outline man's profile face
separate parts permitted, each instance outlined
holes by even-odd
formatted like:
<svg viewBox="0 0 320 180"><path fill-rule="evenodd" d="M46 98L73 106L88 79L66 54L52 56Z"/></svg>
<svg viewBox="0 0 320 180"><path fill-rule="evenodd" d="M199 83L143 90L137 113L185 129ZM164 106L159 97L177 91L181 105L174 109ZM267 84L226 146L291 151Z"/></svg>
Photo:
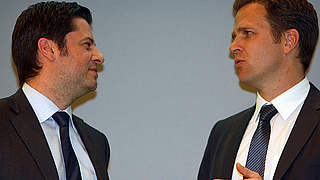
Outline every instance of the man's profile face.
<svg viewBox="0 0 320 180"><path fill-rule="evenodd" d="M71 96L80 96L84 94L97 88L97 76L98 78L97 69L97 64L103 63L104 59L103 55L100 52L95 45L90 25L82 18L74 18L73 22L75 26L75 30L69 33L65 36L67 52L60 52L60 54L58 62L58 66L60 66L60 70L58 76L67 86L63 88L68 88L68 92L75 93Z"/></svg>
<svg viewBox="0 0 320 180"><path fill-rule="evenodd" d="M283 54L282 39L280 43L275 43L272 34L270 25L266 18L267 13L265 8L263 5L256 3L250 3L241 8L238 12L235 18L234 28L232 33L233 41L230 47L230 51L234 56L234 66L240 81L248 85L259 89L265 87L267 82L275 80L281 69L281 67Z"/></svg>

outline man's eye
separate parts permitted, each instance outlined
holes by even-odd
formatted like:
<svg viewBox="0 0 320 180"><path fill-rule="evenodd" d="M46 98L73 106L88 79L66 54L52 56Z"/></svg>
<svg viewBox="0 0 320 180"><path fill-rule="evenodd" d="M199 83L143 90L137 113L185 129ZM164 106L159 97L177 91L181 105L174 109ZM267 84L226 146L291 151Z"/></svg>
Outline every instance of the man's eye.
<svg viewBox="0 0 320 180"><path fill-rule="evenodd" d="M235 34L232 34L231 41L232 39L232 42L235 40L236 36Z"/></svg>
<svg viewBox="0 0 320 180"><path fill-rule="evenodd" d="M244 31L244 34L249 35L253 34L253 32L251 31L246 31L248 30Z"/></svg>
<svg viewBox="0 0 320 180"><path fill-rule="evenodd" d="M85 48L87 49L91 49L92 44L88 42L86 43L84 43Z"/></svg>

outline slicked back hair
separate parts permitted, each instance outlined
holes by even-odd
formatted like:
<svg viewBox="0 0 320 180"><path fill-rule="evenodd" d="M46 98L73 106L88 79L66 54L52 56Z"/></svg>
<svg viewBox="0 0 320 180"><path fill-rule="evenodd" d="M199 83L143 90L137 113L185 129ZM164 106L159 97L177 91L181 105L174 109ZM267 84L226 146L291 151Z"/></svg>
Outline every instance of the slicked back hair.
<svg viewBox="0 0 320 180"><path fill-rule="evenodd" d="M41 38L46 38L54 41L58 46L61 51L67 54L67 50L65 46L65 35L75 30L73 23L73 18L83 18L90 26L92 22L92 18L90 10L88 8L81 6L74 2L57 2L51 1L49 2L43 2L32 5L22 12L17 19L12 36L12 44L11 49L12 57L17 69L20 86L29 79L38 75L41 68L37 59L38 41Z"/></svg>

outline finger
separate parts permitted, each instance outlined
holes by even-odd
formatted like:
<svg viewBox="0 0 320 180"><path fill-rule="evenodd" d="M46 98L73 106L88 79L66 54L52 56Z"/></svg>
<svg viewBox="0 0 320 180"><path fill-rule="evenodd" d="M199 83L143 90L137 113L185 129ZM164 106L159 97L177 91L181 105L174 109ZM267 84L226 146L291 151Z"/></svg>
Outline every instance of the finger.
<svg viewBox="0 0 320 180"><path fill-rule="evenodd" d="M238 164L237 162L236 167L239 173L240 173L244 176L242 177L249 178L257 178L262 179L260 175L256 172L252 171L249 169L243 166L239 163Z"/></svg>

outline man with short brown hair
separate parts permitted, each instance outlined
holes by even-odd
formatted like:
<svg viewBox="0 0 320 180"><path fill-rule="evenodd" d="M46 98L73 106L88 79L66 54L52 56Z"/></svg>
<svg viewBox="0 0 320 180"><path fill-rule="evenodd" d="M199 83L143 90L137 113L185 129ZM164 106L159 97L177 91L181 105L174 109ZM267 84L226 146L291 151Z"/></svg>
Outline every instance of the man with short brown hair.
<svg viewBox="0 0 320 180"><path fill-rule="evenodd" d="M71 105L76 99L97 88L98 66L104 62L104 58L96 46L91 28L92 17L89 9L74 3L49 1L35 4L23 11L16 21L12 37L12 56L17 69L19 80L21 86L14 95L0 100L0 179L49 180L77 180L81 179L88 180L109 180L107 169L110 156L110 150L106 136L83 121L72 113Z"/></svg>
<svg viewBox="0 0 320 180"><path fill-rule="evenodd" d="M312 5L306 0L236 0L233 9L235 20L230 51L233 57L235 69L240 82L256 89L257 93L256 105L217 123L212 129L198 175L198 180L227 179L273 179L277 180L292 179L317 179L319 175L318 162L320 162L320 125L320 91L307 80L306 72L309 67L317 42L319 32L317 15Z"/></svg>

